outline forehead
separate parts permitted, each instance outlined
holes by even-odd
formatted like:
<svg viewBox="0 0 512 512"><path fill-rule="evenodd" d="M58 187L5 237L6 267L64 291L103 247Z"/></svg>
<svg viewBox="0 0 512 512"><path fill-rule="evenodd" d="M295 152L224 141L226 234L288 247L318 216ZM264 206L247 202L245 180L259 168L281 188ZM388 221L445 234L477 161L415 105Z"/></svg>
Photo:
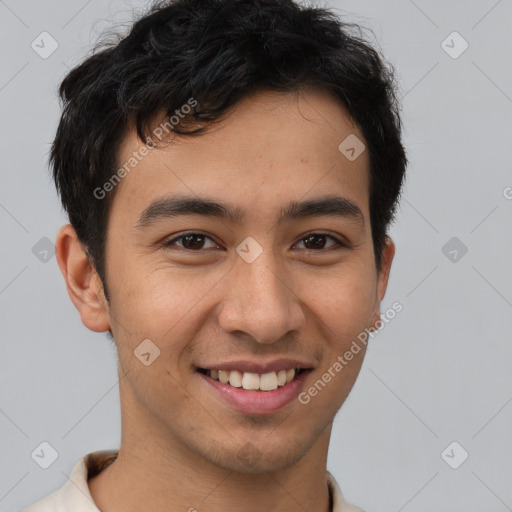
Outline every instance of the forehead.
<svg viewBox="0 0 512 512"><path fill-rule="evenodd" d="M169 193L182 195L229 199L231 203L245 205L244 211L262 213L267 206L274 210L277 202L288 204L309 195L331 194L337 191L359 203L362 210L367 207L369 184L369 159L366 150L352 162L340 151L339 145L350 136L364 142L364 137L343 106L331 94L316 91L284 93L261 91L238 103L219 123L208 126L202 135L177 136L169 143L148 151L125 176L117 186L115 201L124 211L142 212L154 199ZM118 166L123 166L145 146L132 129L125 138L118 153Z"/></svg>

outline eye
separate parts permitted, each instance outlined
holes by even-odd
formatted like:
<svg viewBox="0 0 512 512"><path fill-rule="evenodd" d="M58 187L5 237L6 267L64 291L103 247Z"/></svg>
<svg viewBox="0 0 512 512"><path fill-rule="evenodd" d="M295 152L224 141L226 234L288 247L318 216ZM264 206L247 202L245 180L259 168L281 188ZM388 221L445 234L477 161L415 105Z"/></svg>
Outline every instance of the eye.
<svg viewBox="0 0 512 512"><path fill-rule="evenodd" d="M167 247L171 246L175 244L175 242L180 241L182 244L177 246L187 250L188 250L197 252L204 247L205 240L209 240L213 241L211 238L202 233L198 232L188 232L180 235L171 240L164 242L163 246ZM217 247L217 246L214 242L214 246Z"/></svg>
<svg viewBox="0 0 512 512"><path fill-rule="evenodd" d="M347 245L337 238L331 235L324 233L310 233L300 239L299 243L303 243L306 245L305 250L308 251L319 252L323 250L337 250L348 247ZM187 232L189 233L184 233L170 240L163 243L164 247L176 246L183 249L194 252L198 252L202 249L205 249L205 243L208 239L214 244L209 247L218 247L216 243L208 236L199 232ZM331 239L335 243L326 249L326 248L326 239Z"/></svg>
<svg viewBox="0 0 512 512"><path fill-rule="evenodd" d="M337 238L331 235L324 233L311 233L300 239L300 243L305 243L305 245L310 245L310 247L306 247L306 251L316 251L320 250L325 249L325 239L330 239L336 242L332 246L325 250L337 250L348 247L347 245Z"/></svg>

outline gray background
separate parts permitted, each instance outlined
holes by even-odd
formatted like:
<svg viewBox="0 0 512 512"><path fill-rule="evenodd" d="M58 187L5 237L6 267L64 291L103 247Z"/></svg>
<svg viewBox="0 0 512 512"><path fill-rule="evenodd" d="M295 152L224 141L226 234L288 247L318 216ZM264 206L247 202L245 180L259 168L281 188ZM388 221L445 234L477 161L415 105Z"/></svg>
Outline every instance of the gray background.
<svg viewBox="0 0 512 512"><path fill-rule="evenodd" d="M391 232L398 249L382 311L398 300L404 309L373 339L356 386L336 420L327 464L348 499L369 512L407 511L500 512L512 509L512 343L512 273L510 268L512 204L511 146L512 136L512 0L453 1L330 1L337 12L372 29L383 51L396 68L403 98L404 135L410 161L405 191L397 221ZM69 0L57 2L0 0L0 136L1 152L0 227L2 235L0 277L1 346L0 371L0 512L15 510L62 486L78 458L91 451L119 447L120 417L115 354L105 335L86 330L68 296L53 252L45 253L45 237L52 241L65 220L47 170L47 156L60 113L56 90L68 69L82 59L102 30L131 17L132 8L141 9L143 2ZM60 454L54 464L44 471L31 459L31 452L45 440ZM30 46L46 30L60 45L53 54L44 60ZM443 247L453 237L458 237L457 261L453 259ZM457 36L445 39L456 30L470 45L457 59L464 42ZM446 463L460 463L463 449L470 457L455 470ZM459 443L454 450L441 455L452 441ZM461 243L469 250L463 256Z"/></svg>

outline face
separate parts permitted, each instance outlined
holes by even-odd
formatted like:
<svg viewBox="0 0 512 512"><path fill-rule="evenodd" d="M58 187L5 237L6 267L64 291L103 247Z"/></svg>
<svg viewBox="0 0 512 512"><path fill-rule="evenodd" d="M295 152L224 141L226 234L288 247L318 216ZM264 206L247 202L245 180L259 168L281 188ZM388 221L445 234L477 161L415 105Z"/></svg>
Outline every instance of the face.
<svg viewBox="0 0 512 512"><path fill-rule="evenodd" d="M109 220L106 253L106 277L109 294L108 319L120 355L122 407L129 412L132 429L150 429L191 456L234 471L259 472L281 470L300 460L330 428L332 421L352 388L361 366L366 346L340 371L332 371L334 363L349 349L356 337L378 319L379 303L385 291L393 249L388 247L382 273L376 273L369 217L369 158L367 150L351 162L337 147L351 133L364 142L364 137L334 98L323 92L282 93L260 92L238 104L228 117L201 136L178 137L169 145L151 150L118 185ZM250 369L252 364L261 364L261 374L275 362L281 369L308 368L289 383L273 391L245 391L205 376L204 369ZM143 145L133 132L126 137L118 155L120 165ZM306 403L298 399L299 392L306 392L331 368L331 379ZM190 210L184 201L179 209L172 200L179 197L224 204ZM305 202L319 202L316 208L301 208ZM274 375L265 378L272 388ZM250 469L244 464L252 457Z"/></svg>

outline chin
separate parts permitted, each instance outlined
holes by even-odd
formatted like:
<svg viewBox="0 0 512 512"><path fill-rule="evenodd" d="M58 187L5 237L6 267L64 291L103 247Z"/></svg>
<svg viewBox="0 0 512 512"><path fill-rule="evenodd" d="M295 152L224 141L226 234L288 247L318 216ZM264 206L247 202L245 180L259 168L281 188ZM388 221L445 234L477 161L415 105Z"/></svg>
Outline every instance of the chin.
<svg viewBox="0 0 512 512"><path fill-rule="evenodd" d="M255 443L248 441L240 445L238 449L232 444L223 450L220 447L221 453L216 453L211 461L216 465L228 470L241 474L262 474L273 473L285 470L299 461L307 452L306 446L303 451L298 449L296 445L290 445L280 442L279 447L275 447L264 440L259 443Z"/></svg>

